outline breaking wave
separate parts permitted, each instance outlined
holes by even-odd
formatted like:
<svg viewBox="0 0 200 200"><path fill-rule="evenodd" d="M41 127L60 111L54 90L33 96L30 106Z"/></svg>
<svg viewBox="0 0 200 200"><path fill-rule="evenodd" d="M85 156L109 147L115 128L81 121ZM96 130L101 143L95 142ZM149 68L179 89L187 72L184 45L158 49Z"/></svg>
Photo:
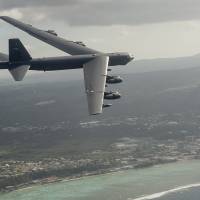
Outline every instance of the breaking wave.
<svg viewBox="0 0 200 200"><path fill-rule="evenodd" d="M156 193L149 195L136 198L132 199L134 198L129 198L126 200L150 200L159 198L169 194L178 192L184 190L196 187L200 187L200 183L195 183L197 184L191 184L186 186L182 186L169 190L157 193Z"/></svg>

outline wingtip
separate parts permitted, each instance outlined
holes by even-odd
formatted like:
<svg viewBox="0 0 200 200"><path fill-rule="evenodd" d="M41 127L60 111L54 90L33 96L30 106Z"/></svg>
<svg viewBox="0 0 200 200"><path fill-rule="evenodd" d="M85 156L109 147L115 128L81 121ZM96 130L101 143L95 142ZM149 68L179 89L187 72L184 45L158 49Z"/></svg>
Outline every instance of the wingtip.
<svg viewBox="0 0 200 200"><path fill-rule="evenodd" d="M0 19L3 19L8 16L0 16Z"/></svg>
<svg viewBox="0 0 200 200"><path fill-rule="evenodd" d="M9 18L9 16L0 16L0 20L1 19Z"/></svg>

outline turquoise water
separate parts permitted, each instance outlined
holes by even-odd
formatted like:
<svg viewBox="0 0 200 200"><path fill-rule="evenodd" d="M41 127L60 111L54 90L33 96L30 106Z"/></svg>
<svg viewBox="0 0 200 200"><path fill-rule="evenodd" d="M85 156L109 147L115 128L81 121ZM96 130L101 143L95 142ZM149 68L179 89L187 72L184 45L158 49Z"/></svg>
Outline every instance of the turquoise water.
<svg viewBox="0 0 200 200"><path fill-rule="evenodd" d="M65 181L48 185L36 186L29 188L12 192L7 194L0 194L0 200L47 200L100 200L104 199L115 200L130 200L138 198L143 200L144 199L153 199L154 197L158 197L163 200L165 200L167 196L171 195L170 198L173 199L174 195L182 194L182 190L185 192L194 190L198 188L198 185L200 189L200 184L193 187L182 189L177 190L179 191L171 191L171 190L180 186L184 186L196 183L200 183L200 161L186 161L182 162L163 165L145 169L131 170L110 174L88 177L72 181ZM158 192L158 195L154 195L150 197L145 198L140 196L150 195ZM162 191L166 191L166 193L160 193Z"/></svg>

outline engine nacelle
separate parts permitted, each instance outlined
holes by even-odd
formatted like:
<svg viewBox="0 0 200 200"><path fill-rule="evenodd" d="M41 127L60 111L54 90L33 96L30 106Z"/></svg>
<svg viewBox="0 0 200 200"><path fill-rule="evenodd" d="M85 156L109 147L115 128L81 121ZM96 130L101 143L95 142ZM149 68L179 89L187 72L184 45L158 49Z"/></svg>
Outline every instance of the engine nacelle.
<svg viewBox="0 0 200 200"><path fill-rule="evenodd" d="M9 69L9 73L10 72L12 76L15 81L22 81L30 67L31 66L26 65L22 65L14 68Z"/></svg>
<svg viewBox="0 0 200 200"><path fill-rule="evenodd" d="M102 108L103 106L103 108L107 108L112 106L112 104L103 104Z"/></svg>
<svg viewBox="0 0 200 200"><path fill-rule="evenodd" d="M73 42L77 44L85 47L87 45L85 44L81 41L74 41L76 42Z"/></svg>
<svg viewBox="0 0 200 200"><path fill-rule="evenodd" d="M44 31L46 32L53 35L58 36L58 34L53 30L46 30L48 31Z"/></svg>
<svg viewBox="0 0 200 200"><path fill-rule="evenodd" d="M111 91L109 92L104 92L104 99L111 100L113 100L121 98L121 94L117 91L115 92Z"/></svg>
<svg viewBox="0 0 200 200"><path fill-rule="evenodd" d="M110 84L114 84L123 82L123 79L119 76L107 76L106 81L106 83Z"/></svg>

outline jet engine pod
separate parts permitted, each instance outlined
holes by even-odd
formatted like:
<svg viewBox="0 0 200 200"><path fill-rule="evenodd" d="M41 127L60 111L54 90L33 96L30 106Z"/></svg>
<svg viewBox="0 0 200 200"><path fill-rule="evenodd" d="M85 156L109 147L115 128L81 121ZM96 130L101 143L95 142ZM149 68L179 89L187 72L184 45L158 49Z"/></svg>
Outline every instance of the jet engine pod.
<svg viewBox="0 0 200 200"><path fill-rule="evenodd" d="M117 91L115 92L111 91L109 92L104 92L104 99L111 100L113 100L121 98L121 94Z"/></svg>
<svg viewBox="0 0 200 200"><path fill-rule="evenodd" d="M112 106L112 104L103 104L103 108L107 108Z"/></svg>
<svg viewBox="0 0 200 200"><path fill-rule="evenodd" d="M106 81L106 83L111 84L121 83L123 80L120 76L107 76Z"/></svg>
<svg viewBox="0 0 200 200"><path fill-rule="evenodd" d="M48 31L44 31L46 32L53 35L58 36L58 34L53 30L46 30Z"/></svg>
<svg viewBox="0 0 200 200"><path fill-rule="evenodd" d="M85 45L82 41L75 41L76 44L86 47L86 43Z"/></svg>

